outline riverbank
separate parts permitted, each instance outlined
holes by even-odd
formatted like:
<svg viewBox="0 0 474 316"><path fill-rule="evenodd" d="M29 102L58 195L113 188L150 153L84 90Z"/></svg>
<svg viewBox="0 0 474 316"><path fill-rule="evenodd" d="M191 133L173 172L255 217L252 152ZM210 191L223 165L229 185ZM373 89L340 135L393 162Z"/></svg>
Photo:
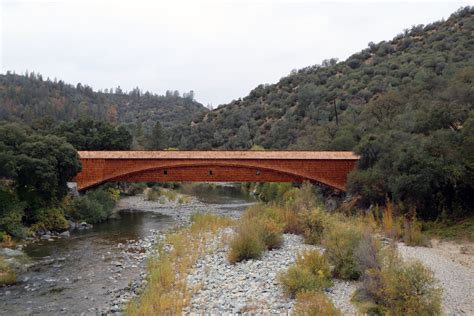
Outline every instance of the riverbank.
<svg viewBox="0 0 474 316"><path fill-rule="evenodd" d="M177 227L188 225L192 212L222 212L234 217L245 208L248 202L244 197L234 196L226 197L224 193L222 199L214 203L207 203L205 198L190 198L185 205L175 201L148 202L144 195L123 198L117 205L114 211L119 215L117 219L112 219L96 225L88 230L72 230L69 238L56 238L51 241L45 240L26 244L22 250L6 250L9 260L17 261L19 255L29 261L21 264L22 272L17 274L18 283L11 286L0 287L0 315L35 314L41 315L62 314L92 315L121 313L128 301L135 296L146 283L145 278L146 262L156 250L156 243L161 241L164 233Z"/></svg>
<svg viewBox="0 0 474 316"><path fill-rule="evenodd" d="M285 233L280 247L263 253L260 258L246 260L233 264L229 263L229 248L232 240L238 232L236 226L222 228L211 238L200 244L205 250L199 253L190 266L179 272L179 283L182 290L179 303L170 303L170 310L159 307L159 311L172 311L176 314L189 314L193 315L208 314L294 314L297 300L286 293L279 276L295 263L297 256L307 249L323 254L326 250L323 245L307 245L301 236ZM451 259L442 251L445 244L432 241L432 248L408 246L399 242L396 250L404 260L403 266L410 267L411 259L416 259L433 272L435 283L426 286L440 287L442 292L440 309L447 315L474 315L474 287L474 276L471 264L474 256L470 253L463 253L465 265L460 264L457 260ZM358 313L358 307L353 300L354 294L363 286L361 281L342 280L338 278L332 278L332 285L323 289L322 293L345 315L353 315ZM395 243L391 240L376 234L376 239L387 247ZM187 223L189 218L186 214L174 214L184 219L182 223ZM153 301L153 291L147 290L147 301ZM131 315L144 313L139 309L131 309ZM174 248L165 238L163 247ZM155 305L144 314L153 314ZM140 305L141 295L135 302L135 307ZM148 273L158 273L152 269ZM339 217L335 221L339 221L343 218Z"/></svg>

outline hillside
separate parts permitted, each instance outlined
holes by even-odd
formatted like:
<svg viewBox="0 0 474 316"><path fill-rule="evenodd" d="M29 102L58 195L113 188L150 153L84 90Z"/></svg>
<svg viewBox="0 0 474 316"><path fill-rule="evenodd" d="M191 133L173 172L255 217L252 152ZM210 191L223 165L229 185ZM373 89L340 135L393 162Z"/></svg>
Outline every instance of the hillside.
<svg viewBox="0 0 474 316"><path fill-rule="evenodd" d="M195 115L207 112L206 108L201 104L193 100L193 93L186 93L181 97L177 91L172 92L168 91L165 95L158 95L147 92L143 93L137 88L128 93L124 93L120 88L112 89L101 92L95 92L88 86L80 84L75 86L58 81L43 80L42 76L34 73L23 75L9 73L0 75L0 120L13 121L18 121L29 124L56 125L61 122L85 118L108 121L113 124L118 123L140 123L147 129L151 129L158 120L164 128L168 128L189 122Z"/></svg>
<svg viewBox="0 0 474 316"><path fill-rule="evenodd" d="M465 216L474 212L474 69L474 7L465 7L451 15L449 19L424 26L415 26L387 42L372 43L365 49L342 62L332 59L317 65L295 71L272 85L260 85L243 98L204 114L185 128L176 129L171 135L171 144L183 148L199 148L248 149L256 145L269 149L353 150L362 156L357 170L349 175L348 191L361 206L380 205L392 201L397 212L412 216L418 215L424 218L452 218Z"/></svg>
<svg viewBox="0 0 474 316"><path fill-rule="evenodd" d="M274 84L258 86L245 97L222 106L209 113L203 113L199 120L195 120L185 129L179 129L173 133L173 145L185 148L213 148L244 149L257 145L274 149L294 148L299 149L352 149L360 140L364 134L375 125L367 120L372 108L376 107L378 111L389 111L393 121L408 110L425 112L427 106L446 107L456 106L444 102L449 84L454 84L456 73L465 68L474 66L473 9L468 7L458 11L446 21L436 22L426 26L415 26L387 42L370 43L366 49L349 57L346 61L338 62L334 59L326 60L321 64L294 71ZM383 95L394 96L395 106L387 105L390 109L384 109L376 103ZM461 121L467 117L463 107L463 117L454 118Z"/></svg>

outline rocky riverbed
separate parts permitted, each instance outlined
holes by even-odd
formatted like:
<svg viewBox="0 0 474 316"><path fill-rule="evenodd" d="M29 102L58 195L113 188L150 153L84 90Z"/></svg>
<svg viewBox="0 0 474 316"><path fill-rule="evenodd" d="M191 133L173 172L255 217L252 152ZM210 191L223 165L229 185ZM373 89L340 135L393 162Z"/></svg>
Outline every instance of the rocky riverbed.
<svg viewBox="0 0 474 316"><path fill-rule="evenodd" d="M289 234L284 235L283 247L266 252L260 260L249 260L232 265L227 261L228 247L227 242L234 233L232 229L227 229L220 232L209 246L213 251L198 261L187 278L188 285L196 290L192 297L190 305L183 312L197 315L206 314L235 314L239 313L272 315L279 314L290 314L295 301L283 293L282 288L278 281L278 275L295 262L296 255L305 250L312 249L323 250L318 247L305 244L300 236ZM347 282L336 281L333 287L327 290L328 295L344 314L355 314L355 308L349 301L356 284Z"/></svg>
<svg viewBox="0 0 474 316"><path fill-rule="evenodd" d="M20 283L14 286L0 288L0 315L35 314L120 315L128 302L139 293L146 284L145 259L153 254L156 243L164 239L164 233L172 227L189 225L192 213L207 212L237 218L249 204L244 200L234 200L230 203L205 203L193 197L185 205L175 201L148 202L142 195L122 199L117 206L117 212L127 218L107 223L110 232L104 234L104 228L95 227L89 231L73 232L70 238L40 241L34 247L46 248L48 255L41 255L39 259L35 259L35 252L30 250L29 254L33 259L25 260L26 272L20 275ZM232 265L227 262L228 242L234 233L230 227L219 232L208 244L209 253L198 260L187 278L188 285L194 291L190 303L183 312L187 314L290 314L295 302L284 294L278 280L278 274L293 264L298 253L307 249L324 250L319 247L304 244L300 236L285 234L282 248L266 252L260 260L250 260ZM409 247L399 244L399 251L405 259L419 259L433 270L444 290L443 308L447 315L474 315L474 275L470 264L464 265L439 254L436 248ZM345 315L353 315L357 312L350 299L357 286L357 282L334 280L334 285L326 290L326 294ZM2 250L4 255L11 258L24 258L23 252L15 250ZM120 223L126 227L118 229L112 227ZM129 233L139 227L139 232Z"/></svg>
<svg viewBox="0 0 474 316"><path fill-rule="evenodd" d="M69 238L46 238L27 245L23 249L11 250L1 250L8 261L18 263L18 284L0 288L0 315L55 315L59 314L80 315L121 314L126 303L145 285L145 262L155 249L156 242L162 239L165 232L171 228L188 224L193 213L198 212L209 212L222 213L235 218L244 210L248 202L244 197L233 196L229 198L224 197L220 202L212 203L202 202L193 197L185 205L174 201L148 202L143 195L123 198L116 207L119 218L99 224L88 230L72 230Z"/></svg>

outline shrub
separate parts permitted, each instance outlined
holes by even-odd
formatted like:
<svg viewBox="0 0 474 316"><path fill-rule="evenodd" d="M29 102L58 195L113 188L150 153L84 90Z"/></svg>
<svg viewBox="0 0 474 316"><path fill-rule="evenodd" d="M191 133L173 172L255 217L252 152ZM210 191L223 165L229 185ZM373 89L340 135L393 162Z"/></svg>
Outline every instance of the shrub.
<svg viewBox="0 0 474 316"><path fill-rule="evenodd" d="M412 220L405 220L404 224L403 237L403 241L409 246L423 246L427 247L431 245L429 240L422 232L422 227L421 222L417 221L416 216L413 216Z"/></svg>
<svg viewBox="0 0 474 316"><path fill-rule="evenodd" d="M295 265L289 267L287 271L279 276L279 281L281 282L286 293L292 297L293 297L298 293L304 291L311 291L321 289L318 277L313 274L310 270L304 267Z"/></svg>
<svg viewBox="0 0 474 316"><path fill-rule="evenodd" d="M333 266L333 276L343 279L359 279L360 273L354 256L354 252L362 238L362 233L358 228L349 224L339 223L335 225L331 225L331 228L325 230L324 239L323 244L326 250L325 253L329 261Z"/></svg>
<svg viewBox="0 0 474 316"><path fill-rule="evenodd" d="M383 304L388 314L393 315L441 315L441 309L442 290L438 287L432 271L427 268L421 263L417 261L402 263L394 261L394 264L389 265L382 270L382 279L384 284L384 288L383 292L384 300Z"/></svg>
<svg viewBox="0 0 474 316"><path fill-rule="evenodd" d="M307 268L309 270L316 276L318 277L321 288L326 288L332 286L331 275L331 270L328 262L326 257L316 250L306 251L296 257L296 265Z"/></svg>
<svg viewBox="0 0 474 316"><path fill-rule="evenodd" d="M258 223L260 227L258 230L260 237L263 242L268 250L279 248L283 243L283 231L280 225L276 222L270 218L263 219L259 219Z"/></svg>
<svg viewBox="0 0 474 316"><path fill-rule="evenodd" d="M294 315L315 316L337 316L341 315L341 313L326 296L324 293L318 292L303 291L296 295L296 303L294 307Z"/></svg>
<svg viewBox="0 0 474 316"><path fill-rule="evenodd" d="M139 183L132 183L130 184L125 192L126 195L130 195L132 196L143 193L143 192L147 186L146 185L146 184L141 182Z"/></svg>
<svg viewBox="0 0 474 316"><path fill-rule="evenodd" d="M157 201L159 199L160 195L160 189L157 187L153 187L147 191L147 200L150 201Z"/></svg>
<svg viewBox="0 0 474 316"><path fill-rule="evenodd" d="M16 274L10 266L6 263L2 257L0 257L0 286L7 285L15 284L16 282Z"/></svg>
<svg viewBox="0 0 474 316"><path fill-rule="evenodd" d="M33 226L37 229L49 230L58 231L62 231L68 229L69 225L67 220L65 218L63 209L59 208L44 208L37 211L36 216L36 222Z"/></svg>
<svg viewBox="0 0 474 316"><path fill-rule="evenodd" d="M381 243L374 239L370 232L365 232L363 237L357 246L354 252L354 255L358 269L362 273L367 270L381 270Z"/></svg>
<svg viewBox="0 0 474 316"><path fill-rule="evenodd" d="M315 209L307 213L306 211L304 215L302 215L303 219L303 224L304 228L303 235L306 243L315 245L321 243L323 237L325 226L326 228L327 223L325 214L317 209Z"/></svg>
<svg viewBox="0 0 474 316"><path fill-rule="evenodd" d="M316 200L317 202L316 196L314 192L314 188L312 184L308 182L304 182L301 188L300 188L293 193L293 201L287 201L287 207L296 211L299 212L309 211L315 208L317 205Z"/></svg>
<svg viewBox="0 0 474 316"><path fill-rule="evenodd" d="M234 263L250 259L255 259L260 258L266 246L261 237L259 233L260 228L258 223L254 221L245 221L238 226L238 231L236 235L231 241L230 246L230 250L229 254L228 259L230 263Z"/></svg>
<svg viewBox="0 0 474 316"><path fill-rule="evenodd" d="M89 223L96 223L101 222L107 219L111 214L116 202L113 195L106 190L101 188L93 191L86 192L88 193L75 199L72 206L73 209L70 215L76 220L83 220Z"/></svg>
<svg viewBox="0 0 474 316"><path fill-rule="evenodd" d="M305 233L304 232L304 225L302 217L296 211L289 209L285 209L283 212L283 217L284 227L283 229L284 233L299 234L297 235Z"/></svg>
<svg viewBox="0 0 474 316"><path fill-rule="evenodd" d="M287 271L279 276L280 282L281 282L286 293L293 297L298 293L302 291L306 291L321 290L329 287L332 285L330 269L329 265L325 257L318 252L320 251L307 251L297 256L296 264L291 266Z"/></svg>

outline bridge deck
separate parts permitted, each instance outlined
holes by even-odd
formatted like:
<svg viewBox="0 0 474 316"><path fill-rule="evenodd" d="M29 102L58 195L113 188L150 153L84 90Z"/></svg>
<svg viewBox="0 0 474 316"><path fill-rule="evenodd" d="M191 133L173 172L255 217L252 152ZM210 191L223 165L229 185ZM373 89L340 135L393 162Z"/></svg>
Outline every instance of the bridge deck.
<svg viewBox="0 0 474 316"><path fill-rule="evenodd" d="M219 151L214 151L79 151L79 155L81 159L234 159L251 159L274 160L358 160L359 157L352 152L348 151L259 151Z"/></svg>

